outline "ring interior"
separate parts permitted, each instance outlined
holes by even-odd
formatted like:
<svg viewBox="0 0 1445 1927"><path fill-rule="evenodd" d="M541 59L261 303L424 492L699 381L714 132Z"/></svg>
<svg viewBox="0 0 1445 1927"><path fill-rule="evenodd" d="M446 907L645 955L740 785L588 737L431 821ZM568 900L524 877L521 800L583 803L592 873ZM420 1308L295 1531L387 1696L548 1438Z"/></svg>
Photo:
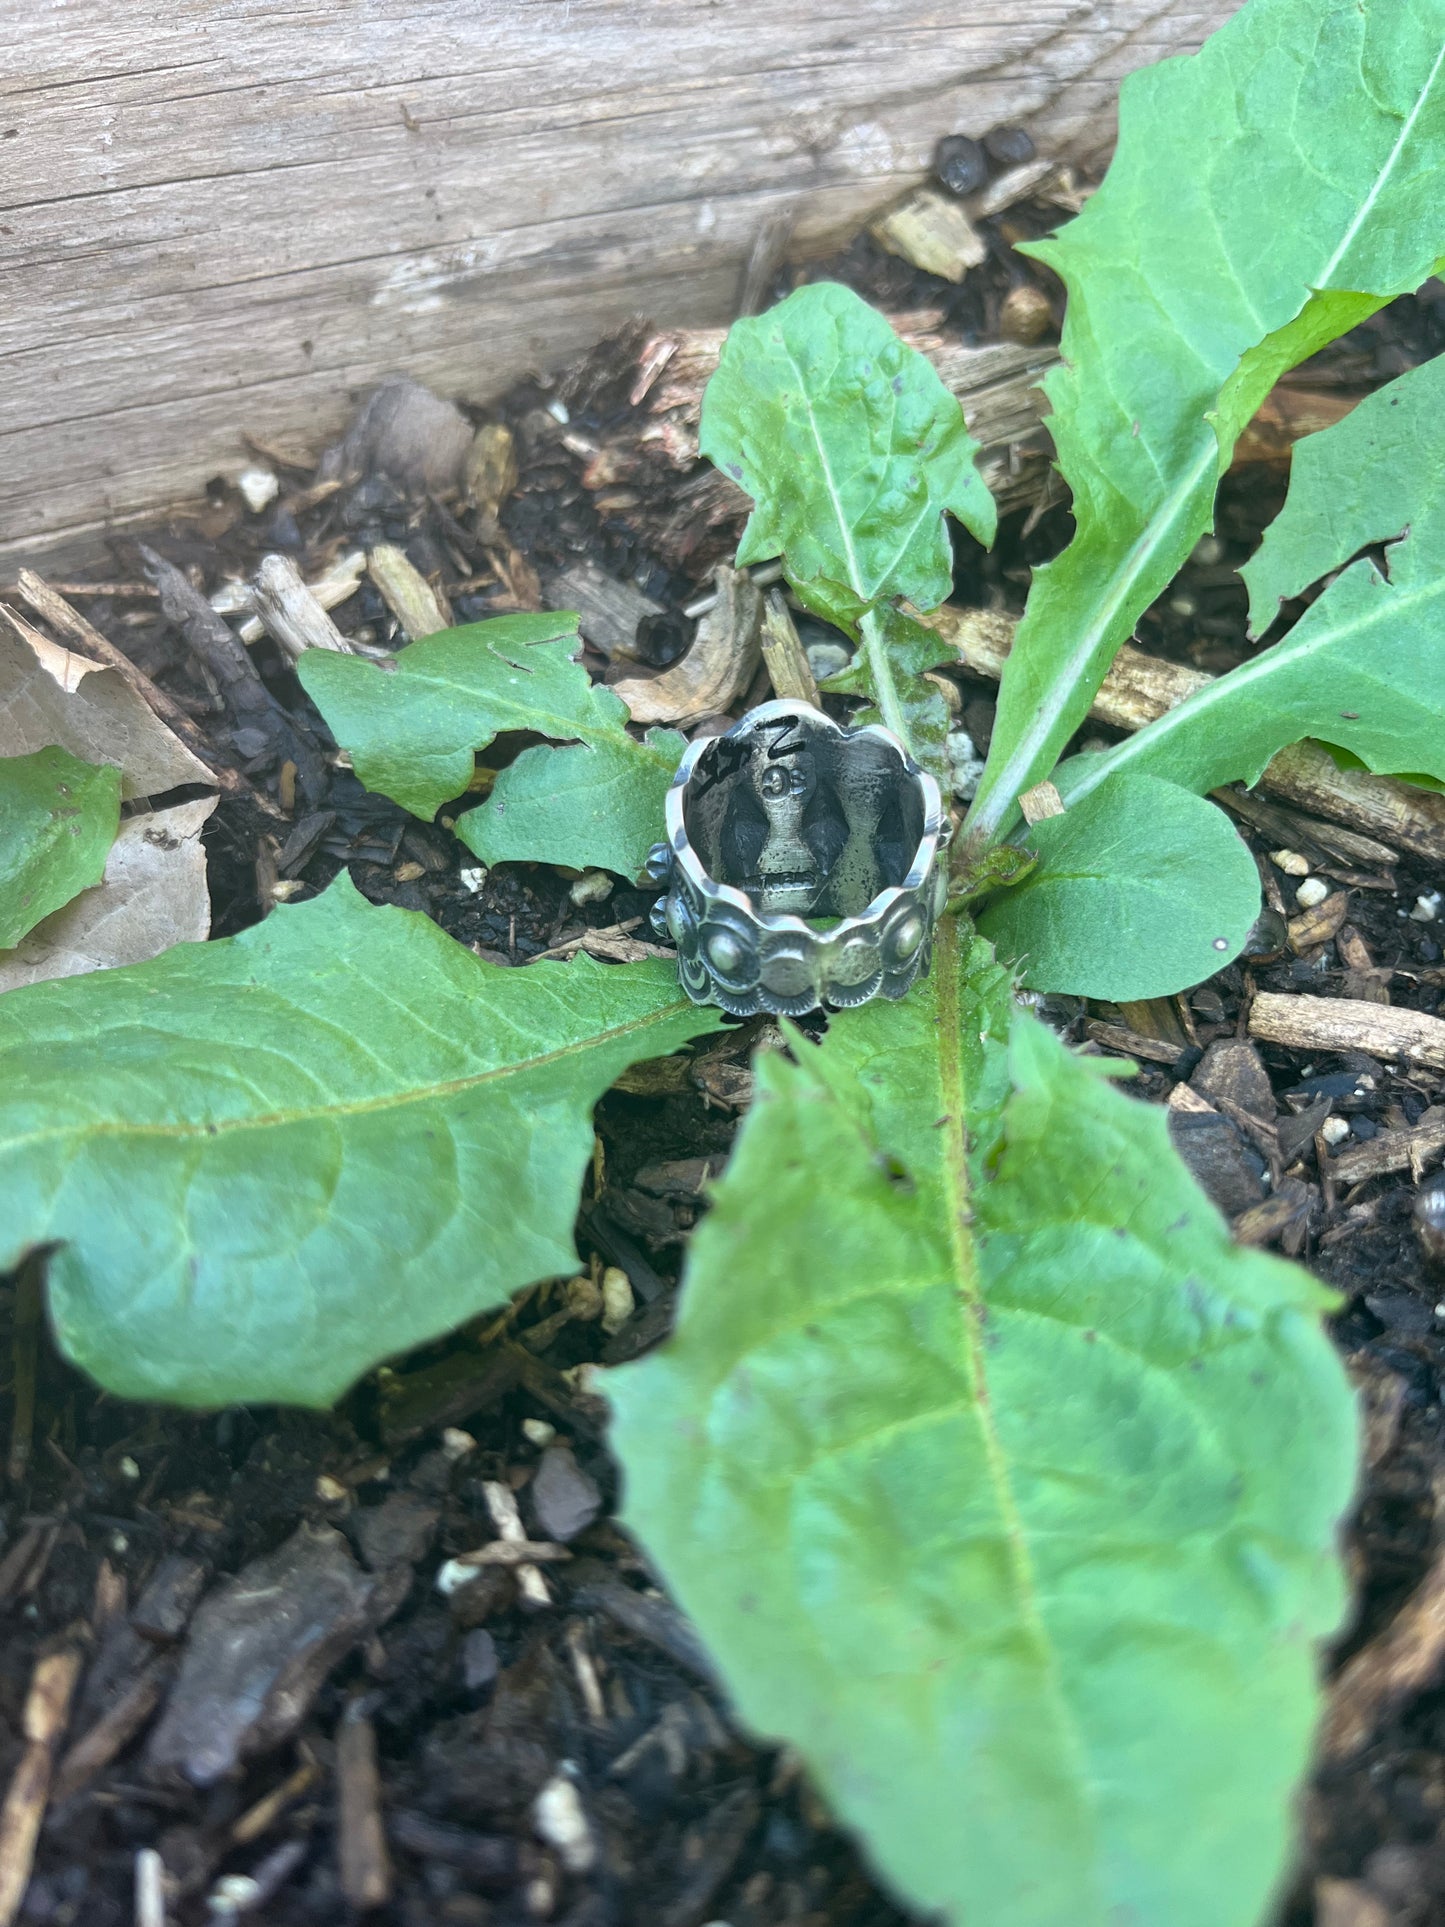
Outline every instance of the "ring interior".
<svg viewBox="0 0 1445 1927"><path fill-rule="evenodd" d="M897 749L873 735L843 736L820 715L815 724L804 711L739 728L709 742L694 767L682 805L688 838L710 877L743 890L759 913L785 913L822 919L859 916L882 890L905 882L924 832L924 802Z"/></svg>

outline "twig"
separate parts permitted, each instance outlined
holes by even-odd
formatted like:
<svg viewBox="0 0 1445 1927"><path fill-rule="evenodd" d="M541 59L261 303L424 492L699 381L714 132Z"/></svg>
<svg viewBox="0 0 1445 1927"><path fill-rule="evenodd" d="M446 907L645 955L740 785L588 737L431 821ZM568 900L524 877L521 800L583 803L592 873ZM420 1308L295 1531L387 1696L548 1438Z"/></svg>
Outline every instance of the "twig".
<svg viewBox="0 0 1445 1927"><path fill-rule="evenodd" d="M1353 1184L1397 1170L1409 1168L1417 1184L1428 1162L1445 1151L1445 1108L1434 1107L1414 1128L1384 1132L1329 1159L1330 1174L1338 1183Z"/></svg>
<svg viewBox="0 0 1445 1927"><path fill-rule="evenodd" d="M55 1753L64 1733L81 1668L81 1654L73 1647L45 1654L36 1664L25 1703L22 1722L26 1745L12 1779L0 1815L0 1927L12 1927L29 1884L39 1832L48 1799Z"/></svg>
<svg viewBox="0 0 1445 1927"><path fill-rule="evenodd" d="M336 1770L339 1878L343 1894L352 1907L364 1911L385 1905L392 1895L392 1869L385 1836L374 1727L355 1701L342 1717L336 1736Z"/></svg>
<svg viewBox="0 0 1445 1927"><path fill-rule="evenodd" d="M296 563L289 557L277 554L264 555L252 578L252 605L256 617L292 662L311 649L322 649L340 653L353 653L351 646L302 577Z"/></svg>
<svg viewBox="0 0 1445 1927"><path fill-rule="evenodd" d="M1379 1058L1445 1070L1445 1020L1421 1013L1352 999L1309 997L1259 991L1250 1009L1249 1030L1254 1037L1303 1051L1361 1051Z"/></svg>
<svg viewBox="0 0 1445 1927"><path fill-rule="evenodd" d="M498 1481L483 1481L483 1497L500 1541L511 1546L521 1546L528 1543L514 1495L509 1487ZM519 1563L514 1570L518 1593L523 1604L535 1609L551 1605L551 1595L541 1571L534 1563Z"/></svg>
<svg viewBox="0 0 1445 1927"><path fill-rule="evenodd" d="M137 1849L134 1866L135 1927L166 1927L164 1880L164 1863L159 1852L153 1848Z"/></svg>

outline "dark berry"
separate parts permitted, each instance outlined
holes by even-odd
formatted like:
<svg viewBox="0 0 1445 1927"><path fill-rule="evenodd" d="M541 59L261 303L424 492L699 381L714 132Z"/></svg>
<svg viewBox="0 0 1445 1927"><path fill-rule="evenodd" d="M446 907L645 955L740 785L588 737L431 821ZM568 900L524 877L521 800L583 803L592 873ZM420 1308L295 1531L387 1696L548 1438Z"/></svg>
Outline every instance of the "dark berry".
<svg viewBox="0 0 1445 1927"><path fill-rule="evenodd" d="M983 138L983 146L989 159L1000 166L1009 167L1020 165L1034 158L1036 150L1031 137L1023 127L1016 125L1004 125L990 130Z"/></svg>
<svg viewBox="0 0 1445 1927"><path fill-rule="evenodd" d="M934 173L941 184L959 196L965 196L975 192L985 184L989 172L988 161L980 142L964 134L941 139L935 152Z"/></svg>

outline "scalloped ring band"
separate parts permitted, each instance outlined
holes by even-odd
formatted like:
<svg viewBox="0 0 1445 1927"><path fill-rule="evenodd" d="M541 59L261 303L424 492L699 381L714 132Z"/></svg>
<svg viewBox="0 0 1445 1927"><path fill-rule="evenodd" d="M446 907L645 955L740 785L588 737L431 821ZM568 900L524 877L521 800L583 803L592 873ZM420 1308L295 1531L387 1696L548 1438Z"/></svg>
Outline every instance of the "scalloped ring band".
<svg viewBox="0 0 1445 1927"><path fill-rule="evenodd" d="M878 996L899 999L926 970L947 883L937 857L949 834L938 787L890 732L878 725L847 729L806 704L774 700L756 707L725 734L691 743L666 796L666 842L653 846L647 874L666 889L652 913L654 928L677 946L680 980L689 997L742 1017L762 1012L798 1017L819 1006L852 1007Z"/></svg>

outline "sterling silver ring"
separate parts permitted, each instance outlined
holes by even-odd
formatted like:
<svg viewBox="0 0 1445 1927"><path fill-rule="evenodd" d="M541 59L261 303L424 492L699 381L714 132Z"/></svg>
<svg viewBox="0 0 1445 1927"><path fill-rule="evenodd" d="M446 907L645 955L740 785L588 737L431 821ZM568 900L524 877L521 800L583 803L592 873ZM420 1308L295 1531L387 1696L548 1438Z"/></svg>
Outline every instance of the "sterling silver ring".
<svg viewBox="0 0 1445 1927"><path fill-rule="evenodd" d="M938 785L879 724L847 729L807 704L776 700L754 708L725 734L691 743L666 794L666 841L652 847L646 874L666 891L652 910L653 929L676 943L681 984L694 1003L714 1003L737 1017L765 1012L798 1017L821 1005L852 1008L878 996L900 999L929 965L934 928L946 894L946 879L936 859L949 834Z"/></svg>

